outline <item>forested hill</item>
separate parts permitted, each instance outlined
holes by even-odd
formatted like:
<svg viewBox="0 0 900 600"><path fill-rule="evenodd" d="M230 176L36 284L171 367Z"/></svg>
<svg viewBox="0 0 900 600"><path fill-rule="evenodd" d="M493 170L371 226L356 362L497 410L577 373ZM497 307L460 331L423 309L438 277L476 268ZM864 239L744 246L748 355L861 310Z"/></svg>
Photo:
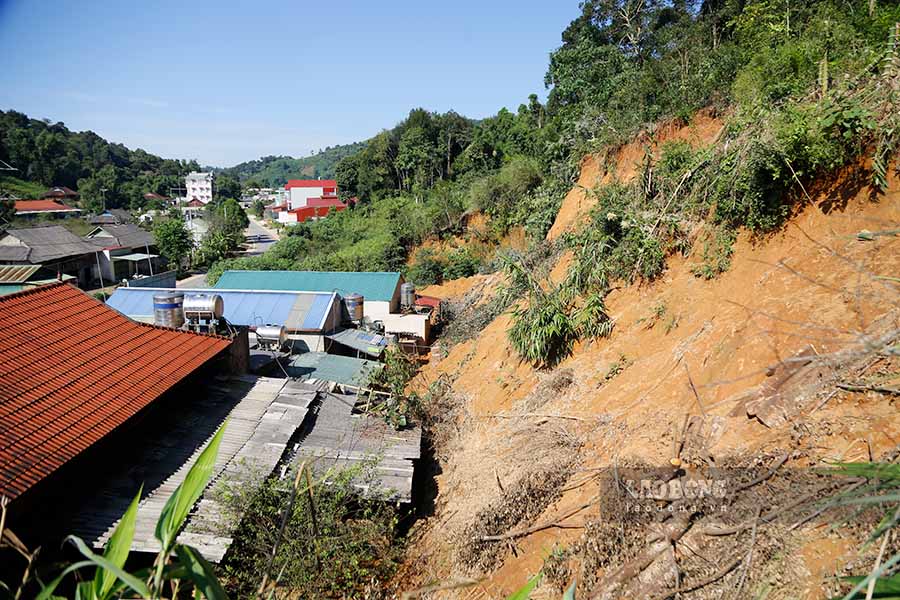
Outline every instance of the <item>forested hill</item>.
<svg viewBox="0 0 900 600"><path fill-rule="evenodd" d="M132 150L121 144L109 142L92 131L71 132L64 123L30 118L21 112L0 110L0 158L17 169L13 174L20 179L46 187L65 186L78 190L86 208L96 208L102 203L101 190L105 190L106 207L140 208L145 205L144 194L150 192L171 196L175 188L182 187L184 174L200 168L198 162L163 158L140 149Z"/></svg>
<svg viewBox="0 0 900 600"><path fill-rule="evenodd" d="M277 187L286 183L288 179L313 178L334 178L336 165L341 159L357 153L365 147L365 142L354 143L329 147L310 156L301 158L295 158L287 156L266 156L256 160L249 161L224 169L217 169L217 173L224 173L236 178L243 184L253 187Z"/></svg>

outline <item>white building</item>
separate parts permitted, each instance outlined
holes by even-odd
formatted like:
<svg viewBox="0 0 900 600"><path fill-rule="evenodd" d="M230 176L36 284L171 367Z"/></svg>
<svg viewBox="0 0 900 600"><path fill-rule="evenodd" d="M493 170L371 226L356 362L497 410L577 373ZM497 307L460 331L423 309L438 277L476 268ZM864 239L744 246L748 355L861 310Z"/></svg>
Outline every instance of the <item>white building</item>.
<svg viewBox="0 0 900 600"><path fill-rule="evenodd" d="M310 200L315 199L337 200L337 185L335 180L289 180L285 186L285 190L289 193L289 209L305 208L310 205Z"/></svg>
<svg viewBox="0 0 900 600"><path fill-rule="evenodd" d="M191 172L185 177L186 191L186 196L189 201L195 198L205 204L211 202L213 198L213 174L209 172Z"/></svg>

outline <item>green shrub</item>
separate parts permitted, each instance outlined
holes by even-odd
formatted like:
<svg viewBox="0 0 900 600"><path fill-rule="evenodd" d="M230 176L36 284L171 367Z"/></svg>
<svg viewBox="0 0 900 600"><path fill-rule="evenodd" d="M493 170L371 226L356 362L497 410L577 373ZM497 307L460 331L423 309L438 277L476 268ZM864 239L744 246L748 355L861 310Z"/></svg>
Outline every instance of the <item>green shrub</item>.
<svg viewBox="0 0 900 600"><path fill-rule="evenodd" d="M407 272L407 278L413 283L418 286L426 286L441 283L446 265L438 258L433 250L429 248L424 248L417 252L414 262Z"/></svg>
<svg viewBox="0 0 900 600"><path fill-rule="evenodd" d="M703 242L702 262L693 266L691 270L695 276L708 280L713 279L730 268L733 251L733 245L738 234L732 229L724 226L718 226L707 237Z"/></svg>
<svg viewBox="0 0 900 600"><path fill-rule="evenodd" d="M538 367L553 367L570 354L574 343L578 336L577 324L570 315L560 290L556 289L549 292L533 290L525 306L514 308L512 312L512 324L508 331L509 340L520 357Z"/></svg>
<svg viewBox="0 0 900 600"><path fill-rule="evenodd" d="M307 481L300 479L299 492L292 503L291 479L268 481L257 489L224 485L231 493L222 499L227 512L245 510L233 544L221 566L231 597L254 598L265 571L298 598L367 597L393 575L402 557L403 544L396 534L397 514L375 487L367 496L361 496L356 485L375 485L372 466L367 464L362 467L326 473L313 485L311 494L315 513L311 511ZM282 526L284 530L270 569L268 565Z"/></svg>
<svg viewBox="0 0 900 600"><path fill-rule="evenodd" d="M467 248L459 248L446 255L446 263L443 267L442 272L443 279L454 279L471 276L477 273L481 265L481 260L476 257Z"/></svg>

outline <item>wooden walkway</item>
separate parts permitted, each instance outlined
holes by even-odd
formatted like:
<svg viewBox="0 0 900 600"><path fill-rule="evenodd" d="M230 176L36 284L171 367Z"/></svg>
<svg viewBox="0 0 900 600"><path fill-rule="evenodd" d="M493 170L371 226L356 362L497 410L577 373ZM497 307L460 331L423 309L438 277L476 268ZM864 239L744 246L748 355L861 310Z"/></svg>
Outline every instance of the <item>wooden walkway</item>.
<svg viewBox="0 0 900 600"><path fill-rule="evenodd" d="M197 457L227 416L229 420L218 454L212 482L192 513L178 540L198 548L209 561L218 562L224 555L232 540L230 536L241 515L226 515L210 490L220 481L241 485L256 484L269 475L283 456L288 443L303 422L316 395L316 391L288 380L241 375L209 386L207 396L185 404L185 410L174 416L173 426L142 447L140 459L129 464L118 476L111 479L74 525L76 533L96 548L104 546L142 480L146 487L139 508L132 551L156 553L160 547L154 535L157 520L167 500L186 476Z"/></svg>

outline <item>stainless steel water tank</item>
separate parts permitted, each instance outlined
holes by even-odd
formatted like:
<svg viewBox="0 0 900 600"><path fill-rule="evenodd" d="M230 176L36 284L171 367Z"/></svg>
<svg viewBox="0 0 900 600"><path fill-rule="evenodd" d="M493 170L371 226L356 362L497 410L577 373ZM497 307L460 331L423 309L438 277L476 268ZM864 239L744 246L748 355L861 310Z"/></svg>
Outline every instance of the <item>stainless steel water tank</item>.
<svg viewBox="0 0 900 600"><path fill-rule="evenodd" d="M410 309L415 305L415 286L411 283L402 283L400 290L400 303L403 308Z"/></svg>
<svg viewBox="0 0 900 600"><path fill-rule="evenodd" d="M216 294L189 294L184 297L184 317L189 320L205 319L204 320L220 319L224 313L224 303L222 297Z"/></svg>
<svg viewBox="0 0 900 600"><path fill-rule="evenodd" d="M255 331L259 346L267 346L279 348L283 346L287 341L287 335L285 327L281 325L268 325L258 326Z"/></svg>
<svg viewBox="0 0 900 600"><path fill-rule="evenodd" d="M344 296L344 303L352 321L361 321L364 314L364 298L361 294L351 293Z"/></svg>
<svg viewBox="0 0 900 600"><path fill-rule="evenodd" d="M184 323L185 318L183 310L184 294L171 292L165 293L153 294L154 324L161 326L175 328L180 328Z"/></svg>

